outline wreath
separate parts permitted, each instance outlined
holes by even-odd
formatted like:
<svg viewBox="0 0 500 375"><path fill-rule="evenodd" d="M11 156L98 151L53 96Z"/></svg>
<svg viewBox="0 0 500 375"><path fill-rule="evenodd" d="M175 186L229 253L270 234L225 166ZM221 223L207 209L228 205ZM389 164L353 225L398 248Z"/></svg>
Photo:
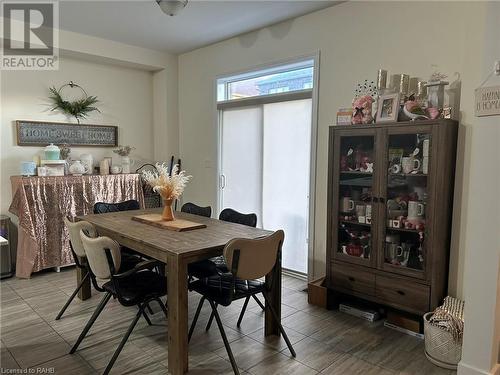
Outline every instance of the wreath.
<svg viewBox="0 0 500 375"><path fill-rule="evenodd" d="M59 110L66 114L68 114L75 117L79 124L81 119L85 119L91 112L95 111L100 112L98 108L94 105L99 102L96 96L88 96L85 90L80 86L71 81L69 83L62 86L58 90L54 87L48 88L51 94L49 98L53 103L53 107L51 111ZM61 95L61 91L68 86L71 88L79 88L83 94L83 98L73 101L64 100Z"/></svg>

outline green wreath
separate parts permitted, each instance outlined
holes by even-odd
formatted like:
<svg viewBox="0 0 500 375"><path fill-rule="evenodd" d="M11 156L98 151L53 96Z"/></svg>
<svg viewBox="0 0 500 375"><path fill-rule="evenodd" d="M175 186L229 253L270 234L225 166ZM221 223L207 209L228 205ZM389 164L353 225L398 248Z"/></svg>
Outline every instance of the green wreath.
<svg viewBox="0 0 500 375"><path fill-rule="evenodd" d="M96 96L88 96L85 90L80 86L71 81L69 83L62 86L58 90L54 87L48 88L51 94L49 98L53 103L53 107L51 111L59 110L66 114L74 116L79 124L81 119L85 119L91 112L95 111L100 112L96 106L94 105L99 102ZM68 86L71 88L79 88L84 94L83 98L73 101L64 100L61 95L62 89Z"/></svg>

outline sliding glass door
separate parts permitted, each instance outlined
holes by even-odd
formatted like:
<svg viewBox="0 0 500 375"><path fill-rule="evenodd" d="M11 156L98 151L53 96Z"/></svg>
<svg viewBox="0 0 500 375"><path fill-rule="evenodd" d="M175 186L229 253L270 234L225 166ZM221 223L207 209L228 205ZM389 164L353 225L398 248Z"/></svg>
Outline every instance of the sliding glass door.
<svg viewBox="0 0 500 375"><path fill-rule="evenodd" d="M224 109L220 111L221 129L221 158L220 195L221 209L229 207L245 213L253 212L258 215L258 226L271 230L281 229L285 230L285 240L283 248L283 267L301 273L307 273L309 202L312 107L310 98Z"/></svg>

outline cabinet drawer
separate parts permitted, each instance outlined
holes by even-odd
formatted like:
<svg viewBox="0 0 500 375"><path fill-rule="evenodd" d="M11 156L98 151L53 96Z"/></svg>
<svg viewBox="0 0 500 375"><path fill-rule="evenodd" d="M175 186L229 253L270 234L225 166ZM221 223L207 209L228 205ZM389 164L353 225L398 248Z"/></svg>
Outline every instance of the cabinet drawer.
<svg viewBox="0 0 500 375"><path fill-rule="evenodd" d="M360 267L355 267L334 263L332 266L332 277L333 285L345 292L353 291L369 295L375 295L375 275L371 272L360 269Z"/></svg>
<svg viewBox="0 0 500 375"><path fill-rule="evenodd" d="M376 297L383 303L405 310L409 310L418 313L423 313L428 311L429 307L429 300L430 288L427 286L398 278L376 275Z"/></svg>

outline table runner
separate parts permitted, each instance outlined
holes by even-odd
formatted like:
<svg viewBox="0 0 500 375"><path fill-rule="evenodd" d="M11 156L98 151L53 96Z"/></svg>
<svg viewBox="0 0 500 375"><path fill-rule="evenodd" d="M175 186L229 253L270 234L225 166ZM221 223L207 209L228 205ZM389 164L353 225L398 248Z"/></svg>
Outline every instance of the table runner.
<svg viewBox="0 0 500 375"><path fill-rule="evenodd" d="M69 246L68 234L62 219L67 215L72 216L92 214L94 202L103 202L114 203L132 199L138 200L141 207L145 207L140 174L120 174L118 175L98 175L43 177L31 177L11 176L13 200L8 210L19 218L18 243L16 265L16 277L29 278L32 272L36 272L47 268L69 265L74 263Z"/></svg>

